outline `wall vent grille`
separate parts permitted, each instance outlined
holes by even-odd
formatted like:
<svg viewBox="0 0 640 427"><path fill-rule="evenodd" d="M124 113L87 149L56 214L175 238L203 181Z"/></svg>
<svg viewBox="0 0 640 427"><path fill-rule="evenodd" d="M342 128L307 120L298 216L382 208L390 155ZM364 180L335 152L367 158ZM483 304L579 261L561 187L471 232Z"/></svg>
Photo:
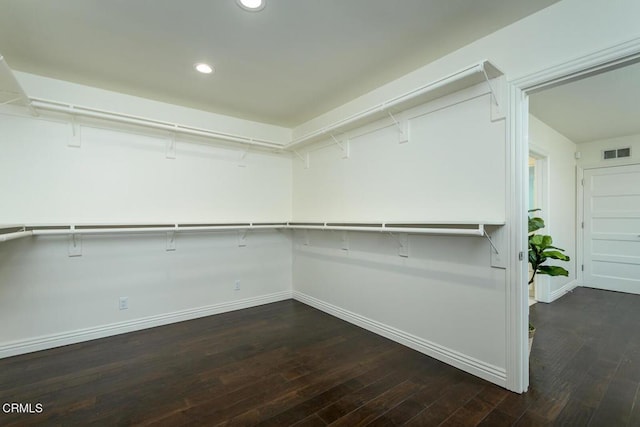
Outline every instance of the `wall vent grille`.
<svg viewBox="0 0 640 427"><path fill-rule="evenodd" d="M605 150L601 153L603 153L602 157L604 160L608 160L612 159L621 158L631 157L631 150L630 146L625 148L606 150Z"/></svg>

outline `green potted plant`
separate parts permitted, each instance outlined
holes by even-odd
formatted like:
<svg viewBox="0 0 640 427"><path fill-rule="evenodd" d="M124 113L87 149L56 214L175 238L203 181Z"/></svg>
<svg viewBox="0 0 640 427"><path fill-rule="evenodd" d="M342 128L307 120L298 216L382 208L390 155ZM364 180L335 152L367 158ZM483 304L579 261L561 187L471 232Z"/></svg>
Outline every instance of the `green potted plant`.
<svg viewBox="0 0 640 427"><path fill-rule="evenodd" d="M543 265L547 260L552 259L563 261L569 261L570 257L564 254L564 250L552 245L553 241L552 237L548 235L536 234L537 231L545 227L544 220L531 214L541 209L530 209L528 219L528 258L532 273L528 285L533 283L537 274L543 274L551 276L568 276L569 272L561 266ZM529 351L531 351L531 347L535 330L531 322L529 325Z"/></svg>

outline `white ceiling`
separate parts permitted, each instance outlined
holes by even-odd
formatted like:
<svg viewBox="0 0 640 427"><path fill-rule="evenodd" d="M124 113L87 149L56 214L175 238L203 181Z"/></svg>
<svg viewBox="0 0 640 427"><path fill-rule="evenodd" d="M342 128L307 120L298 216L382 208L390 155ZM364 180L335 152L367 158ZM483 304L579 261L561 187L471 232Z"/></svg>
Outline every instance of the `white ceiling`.
<svg viewBox="0 0 640 427"><path fill-rule="evenodd" d="M530 96L530 112L535 116L574 142L580 143L635 134L640 134L640 62L628 66L593 76L540 92Z"/></svg>
<svg viewBox="0 0 640 427"><path fill-rule="evenodd" d="M297 125L515 21L559 0L270 0L260 13L245 12L231 0L1 0L0 5L0 52L13 69L248 119L287 126ZM215 65L216 73L210 76L198 75L192 65L200 60Z"/></svg>

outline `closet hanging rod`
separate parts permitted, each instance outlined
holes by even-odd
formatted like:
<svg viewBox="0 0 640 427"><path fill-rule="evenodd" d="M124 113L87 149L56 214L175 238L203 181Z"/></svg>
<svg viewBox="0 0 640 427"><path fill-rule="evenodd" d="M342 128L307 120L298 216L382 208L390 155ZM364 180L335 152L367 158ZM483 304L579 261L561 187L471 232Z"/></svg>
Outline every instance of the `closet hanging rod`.
<svg viewBox="0 0 640 427"><path fill-rule="evenodd" d="M269 229L286 228L286 223L275 223L271 224L255 223L242 223L244 224L197 225L193 226L185 225L133 225L129 226L107 225L91 225L55 227L43 226L28 226L29 232L36 236L43 235L66 235L70 234L83 235L114 234L134 234L149 233L203 231L253 230L254 229Z"/></svg>
<svg viewBox="0 0 640 427"><path fill-rule="evenodd" d="M388 112L423 95L432 93L447 86L462 82L467 78L477 75L477 80L473 80L473 82L456 89L459 90L484 81L490 77L495 77L503 74L499 70L488 61L483 61L448 76L419 87L399 96L398 96L345 118L295 139L290 143L285 146L285 149L291 150L314 139L328 134L334 131L339 131L356 123L371 118L379 114L386 116ZM491 85L489 84L491 94L495 98Z"/></svg>
<svg viewBox="0 0 640 427"><path fill-rule="evenodd" d="M72 235L130 234L178 232L228 231L233 230L280 229L301 229L305 230L338 231L377 232L435 235L449 235L489 237L485 229L485 225L504 225L504 223L474 223L462 222L457 224L433 223L337 223L315 222L277 222L272 223L231 223L209 224L139 224L125 225L121 224L101 225L33 225L5 228L6 233L0 233L0 242L31 236Z"/></svg>
<svg viewBox="0 0 640 427"><path fill-rule="evenodd" d="M102 110L33 97L29 99L33 108L56 112L105 120L172 132L215 139L247 145L278 150L283 150L284 144L257 138L246 137L237 135L167 122L131 115Z"/></svg>
<svg viewBox="0 0 640 427"><path fill-rule="evenodd" d="M461 228L447 227L428 227L428 225L437 225L435 224L428 224L424 227L418 226L413 227L407 226L386 226L385 224L365 225L334 225L327 223L310 223L306 224L296 223L289 223L287 228L294 229L348 231L383 232L394 233L420 234L443 235L483 236L485 235L484 224L472 224L477 226L473 228L459 227Z"/></svg>

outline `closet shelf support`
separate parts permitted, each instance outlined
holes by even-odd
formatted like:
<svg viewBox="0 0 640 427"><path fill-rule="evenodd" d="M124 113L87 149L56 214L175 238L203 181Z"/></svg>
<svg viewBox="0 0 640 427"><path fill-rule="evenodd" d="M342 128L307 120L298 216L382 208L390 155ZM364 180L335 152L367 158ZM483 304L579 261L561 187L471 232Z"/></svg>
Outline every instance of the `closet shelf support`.
<svg viewBox="0 0 640 427"><path fill-rule="evenodd" d="M486 231L482 225L482 231L484 236L489 242L489 243L497 255L499 252L497 248L489 235Z"/></svg>

